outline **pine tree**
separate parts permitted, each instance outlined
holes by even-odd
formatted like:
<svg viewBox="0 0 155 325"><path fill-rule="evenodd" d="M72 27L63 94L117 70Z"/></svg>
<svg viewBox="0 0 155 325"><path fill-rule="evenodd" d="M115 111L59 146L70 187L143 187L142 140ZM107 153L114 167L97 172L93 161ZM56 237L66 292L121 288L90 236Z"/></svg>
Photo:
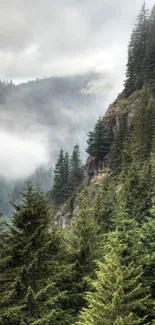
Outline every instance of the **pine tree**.
<svg viewBox="0 0 155 325"><path fill-rule="evenodd" d="M128 165L132 163L132 162L137 163L143 165L144 162L150 158L153 141L155 121L155 116L154 103L151 92L147 86L141 90L140 96L140 100L137 106L137 108L133 117L129 132L127 138L125 142L124 153L123 152L124 158L124 163Z"/></svg>
<svg viewBox="0 0 155 325"><path fill-rule="evenodd" d="M67 242L66 240L67 249L68 253L66 254L69 265L71 265L71 273L68 279L66 289L68 293L68 298L67 302L68 306L72 311L72 315L76 321L78 314L80 310L85 304L84 295L88 288L87 276L92 276L94 272L94 267L95 265L94 260L99 257L100 253L100 246L101 238L100 229L96 222L94 218L94 209L90 207L87 199L83 198L79 206L78 214L72 223L70 228L68 229Z"/></svg>
<svg viewBox="0 0 155 325"><path fill-rule="evenodd" d="M54 174L54 178L52 192L52 197L57 204L59 204L63 202L64 200L64 153L62 149L61 150L55 167ZM65 176L66 178L66 175Z"/></svg>
<svg viewBox="0 0 155 325"><path fill-rule="evenodd" d="M155 299L155 280L154 276L155 272L155 208L153 205L153 208L151 210L151 216L143 226L143 230L144 238L143 237L144 242L145 254L147 254L148 258L146 265L145 272L145 279L146 283L150 285L153 299Z"/></svg>
<svg viewBox="0 0 155 325"><path fill-rule="evenodd" d="M72 193L80 184L83 178L83 168L80 156L80 149L78 144L74 146L70 161L70 179L69 177L70 189Z"/></svg>
<svg viewBox="0 0 155 325"><path fill-rule="evenodd" d="M135 36L136 40L134 52L134 60L136 79L136 89L141 89L144 83L145 65L146 50L148 41L149 29L149 21L148 17L149 13L146 7L145 0L142 7L142 8L138 16L138 19L135 32L136 34Z"/></svg>
<svg viewBox="0 0 155 325"><path fill-rule="evenodd" d="M145 75L145 79L146 83L149 83L153 88L154 90L155 74L155 6L154 6L151 12L149 20L149 34L147 48L145 62L145 70L146 68Z"/></svg>
<svg viewBox="0 0 155 325"><path fill-rule="evenodd" d="M137 23L134 28L129 45L128 50L128 60L126 77L125 86L125 90L124 92L127 97L134 91L142 88L144 84L145 78L145 61L148 43L149 29L149 14L147 9L146 8L145 2L144 2L141 10L137 18Z"/></svg>
<svg viewBox="0 0 155 325"><path fill-rule="evenodd" d="M131 39L128 46L128 60L126 74L126 79L124 83L125 88L124 91L125 96L128 97L136 90L136 79L134 67L134 55L135 37L135 29L134 29L131 36Z"/></svg>
<svg viewBox="0 0 155 325"><path fill-rule="evenodd" d="M51 323L57 324L61 324L61 319L63 318L62 324L68 324L63 317L63 312L60 307L60 300L63 293L57 289L56 282L59 275L59 252L60 240L53 228L49 233L50 222L49 224L49 209L46 199L39 191L34 189L29 185L26 191L23 195L23 201L19 206L14 206L15 210L12 222L12 226L8 226L7 237L5 241L5 248L2 261L1 259L0 280L0 305L1 309L0 318L1 325L39 325Z"/></svg>
<svg viewBox="0 0 155 325"><path fill-rule="evenodd" d="M128 132L128 128L127 121L125 117L123 117L120 124L120 127L116 134L110 150L109 157L109 165L114 175L119 175L120 173L123 169L123 152L125 144L126 137Z"/></svg>
<svg viewBox="0 0 155 325"><path fill-rule="evenodd" d="M88 138L87 142L88 146L86 150L87 153L94 157L97 157L99 160L100 161L106 156L109 151L111 142L111 138L109 133L106 129L106 127L103 119L100 117L95 125L94 130L88 134Z"/></svg>
<svg viewBox="0 0 155 325"><path fill-rule="evenodd" d="M103 234L106 234L114 229L113 226L113 218L115 213L116 203L116 185L113 178L110 173L106 176L105 176L104 180L101 185L98 189L95 200L95 204L93 201L93 205L95 210L95 217L101 229Z"/></svg>
<svg viewBox="0 0 155 325"><path fill-rule="evenodd" d="M70 159L68 152L66 152L64 156L64 164L63 181L63 189L64 195L63 193L64 199L66 199L71 195L70 182L70 176L71 172Z"/></svg>
<svg viewBox="0 0 155 325"><path fill-rule="evenodd" d="M141 170L139 170L139 166L137 165L132 164L129 168L125 169L121 176L120 188L119 195L120 201L124 202L125 208L128 213L129 217L134 219L140 224L145 223L146 219L150 215L149 211L151 206L152 186L151 173L151 169L149 164L144 164L143 168L141 165Z"/></svg>
<svg viewBox="0 0 155 325"><path fill-rule="evenodd" d="M149 299L147 292L144 288L142 282L142 266L139 262L139 254L137 247L133 250L129 260L126 257L126 251L128 248L128 244L126 241L119 239L119 231L117 230L109 235L109 239L104 249L105 253L104 260L103 262L98 262L98 269L96 272L96 278L92 283L92 291L88 292L86 296L87 303L87 307L83 309L76 324L79 325L101 325L130 325L143 324L147 317L138 314L138 309L146 312ZM136 236L136 244L141 245ZM133 227L132 229L135 234L135 230Z"/></svg>

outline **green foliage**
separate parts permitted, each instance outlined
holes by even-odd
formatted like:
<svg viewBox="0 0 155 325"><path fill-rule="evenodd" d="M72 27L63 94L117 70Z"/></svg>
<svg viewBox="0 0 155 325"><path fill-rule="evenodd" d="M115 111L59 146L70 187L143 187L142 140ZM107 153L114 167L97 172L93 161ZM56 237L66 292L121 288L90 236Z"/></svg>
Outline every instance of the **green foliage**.
<svg viewBox="0 0 155 325"><path fill-rule="evenodd" d="M127 98L129 96L136 90L142 89L145 83L150 84L154 90L155 70L155 61L154 57L155 51L155 8L154 6L150 14L146 8L145 1L140 12L137 19L137 23L134 28L129 45L128 50L128 59L126 77L124 93Z"/></svg>
<svg viewBox="0 0 155 325"><path fill-rule="evenodd" d="M98 268L96 272L96 278L92 283L92 291L88 292L86 296L87 303L87 307L83 309L76 324L79 325L85 324L94 325L106 324L104 325L130 325L143 324L146 318L137 314L138 309L143 311L146 310L149 299L148 295L142 284L142 267L138 260L139 257L137 253L132 255L132 260L130 257L130 261L125 257L128 246L124 240L120 240L118 231L117 231L109 236L109 240L104 248L105 251L104 262L98 262ZM133 227L132 231L136 231Z"/></svg>
<svg viewBox="0 0 155 325"><path fill-rule="evenodd" d="M1 258L0 279L0 302L1 310L0 314L1 324L35 324L48 324L48 320L57 324L57 314L61 318L62 313L59 303L63 294L57 287L56 284L60 275L60 265L58 262L60 255L58 259L59 250L61 243L61 238L58 233L54 228L49 232L50 223L49 222L49 209L46 199L39 191L34 189L29 185L26 191L23 195L23 201L19 206L14 206L15 210L12 222L12 226L8 226L7 235L4 241L3 253Z"/></svg>
<svg viewBox="0 0 155 325"><path fill-rule="evenodd" d="M127 169L125 169L121 176L120 188L118 198L119 202L124 205L124 207L126 210L129 216L135 220L140 224L142 224L146 219L149 215L149 210L151 206L152 187L151 172L150 165L145 164L141 170L140 170L138 165L132 165Z"/></svg>
<svg viewBox="0 0 155 325"><path fill-rule="evenodd" d="M78 145L75 145L70 159L68 152L64 154L63 150L61 150L55 167L54 174L54 179L52 191L52 197L54 201L56 204L60 204L64 202L67 198L71 196L77 188L81 182L83 178L83 168L82 163L80 157L80 149Z"/></svg>
<svg viewBox="0 0 155 325"><path fill-rule="evenodd" d="M75 190L80 184L83 178L83 168L80 156L80 149L78 145L75 145L73 149L73 150L70 162L70 168L69 183L71 187L71 192Z"/></svg>
<svg viewBox="0 0 155 325"><path fill-rule="evenodd" d="M83 198L79 206L78 214L75 220L71 224L71 226L68 230L66 239L67 251L67 255L68 263L72 266L71 270L71 274L67 282L68 302L68 308L70 307L72 309L73 315L76 319L80 310L85 304L84 295L88 288L87 277L93 275L95 263L94 262L95 259L99 258L100 254L100 244L101 240L100 229L94 217L94 208L89 207L89 203L87 199Z"/></svg>
<svg viewBox="0 0 155 325"><path fill-rule="evenodd" d="M154 6L151 12L149 22L149 31L148 44L146 52L145 67L146 67L145 80L147 83L151 85L154 90L155 76L155 6Z"/></svg>
<svg viewBox="0 0 155 325"><path fill-rule="evenodd" d="M83 183L83 167L81 162L79 145L74 146L71 156L61 150L54 170L54 183L52 191L53 205L53 217L49 208L49 204L40 191L33 188L29 185L22 197L21 204L13 204L14 212L11 224L0 223L0 324L5 325L101 325L150 325L155 323L154 303L155 295L155 209L154 205L155 191L155 103L152 88L154 89L154 40L155 8L149 17L144 4L131 37L128 52L127 79L125 85L125 95L129 96L133 91L141 89L136 98L133 116L128 120L124 114L118 132L111 138L104 120L100 118L95 125L94 130L89 133L87 152L92 156L96 157L99 165L106 156L109 169L105 169L103 175L95 178L85 189ZM60 204L65 202L65 212L76 216L68 221L68 226L64 229L60 229L54 216ZM76 214L72 213L77 202ZM6 194L1 190L2 198Z"/></svg>
<svg viewBox="0 0 155 325"><path fill-rule="evenodd" d="M115 213L116 205L116 185L113 178L112 178L111 174L108 174L104 179L102 185L98 188L95 200L95 203L93 203L95 211L95 217L104 235L105 234L106 234L112 230L113 230L114 225L113 224L113 218Z"/></svg>
<svg viewBox="0 0 155 325"><path fill-rule="evenodd" d="M131 145L130 147L134 161L144 161L144 160L149 158L152 146L153 135L154 131L155 113L154 104L152 103L147 103L146 99L144 99L145 94L142 98L143 102L138 106L133 119L132 126L132 130Z"/></svg>
<svg viewBox="0 0 155 325"><path fill-rule="evenodd" d="M138 164L141 169L145 161L149 164L150 159L154 145L155 115L155 105L153 96L150 87L144 87L139 93L139 98L137 102L135 111L129 129L126 130L125 134L124 145L122 155L122 162L124 168L128 167L132 164ZM113 169L116 174L117 170L114 165Z"/></svg>
<svg viewBox="0 0 155 325"><path fill-rule="evenodd" d="M100 117L96 123L93 131L89 132L87 142L88 146L86 150L87 153L94 157L96 157L101 161L108 153L110 148L111 142L111 138L109 133L106 129L106 127L103 119Z"/></svg>
<svg viewBox="0 0 155 325"><path fill-rule="evenodd" d="M128 129L127 120L124 116L121 121L120 127L115 136L112 144L110 149L109 156L109 165L114 175L119 175L123 168L123 162L124 164L123 157L123 151L125 147L126 142L125 142L127 135Z"/></svg>

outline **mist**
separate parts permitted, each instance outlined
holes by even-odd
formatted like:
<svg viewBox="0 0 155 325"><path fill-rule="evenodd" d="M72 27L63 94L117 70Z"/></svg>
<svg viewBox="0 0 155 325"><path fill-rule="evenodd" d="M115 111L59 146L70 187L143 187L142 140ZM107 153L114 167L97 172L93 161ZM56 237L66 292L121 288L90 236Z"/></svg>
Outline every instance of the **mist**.
<svg viewBox="0 0 155 325"><path fill-rule="evenodd" d="M38 168L42 166L46 167L49 161L48 151L46 146L47 142L41 140L42 134L33 133L29 133L25 135L23 134L20 135L12 134L7 130L0 130L0 145L1 149L0 160L0 172L1 176L12 180L21 179L25 179L29 176ZM44 136L44 140L46 140L45 135Z"/></svg>
<svg viewBox="0 0 155 325"><path fill-rule="evenodd" d="M84 164L87 156L85 151L86 145L87 134L94 125L99 115L103 115L109 104L114 98L119 90L117 84L114 80L109 79L107 75L90 73L81 75L48 78L34 81L19 85L7 84L6 85L0 84L0 90L2 95L0 98L0 144L1 148L0 161L0 176L10 180L17 180L26 179L34 173L40 167L53 169L57 160L60 149L62 148L71 154L73 147L77 142L80 146L82 160Z"/></svg>

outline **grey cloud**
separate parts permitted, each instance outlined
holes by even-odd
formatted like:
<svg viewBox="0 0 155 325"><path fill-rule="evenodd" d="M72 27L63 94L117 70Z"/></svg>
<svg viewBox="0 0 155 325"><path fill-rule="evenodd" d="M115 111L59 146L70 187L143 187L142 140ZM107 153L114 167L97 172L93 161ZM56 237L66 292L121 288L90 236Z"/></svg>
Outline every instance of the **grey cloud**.
<svg viewBox="0 0 155 325"><path fill-rule="evenodd" d="M112 55L112 59L115 65L115 69L119 72L119 62L122 50L125 54L122 64L122 68L126 62L126 47L135 18L142 4L141 0L134 1L122 0L109 0L108 2L105 0L90 1L86 0L58 0L56 1L42 0L27 1L23 0L6 1L2 0L0 6L0 57L3 64L0 69L1 78L12 78L16 81L26 79L53 75L56 74L69 74L80 73L92 69L97 66L97 69L105 70L104 64L98 58L98 52L104 55L105 51ZM155 0L148 0L148 6L152 6ZM118 62L115 61L115 54L118 56ZM114 46L117 53L112 53Z"/></svg>

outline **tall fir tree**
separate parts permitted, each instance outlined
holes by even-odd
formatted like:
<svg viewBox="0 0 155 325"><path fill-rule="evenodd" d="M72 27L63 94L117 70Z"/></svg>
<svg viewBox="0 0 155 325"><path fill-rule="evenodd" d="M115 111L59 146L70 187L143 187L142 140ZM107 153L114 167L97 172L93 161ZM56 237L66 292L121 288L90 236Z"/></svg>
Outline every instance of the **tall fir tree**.
<svg viewBox="0 0 155 325"><path fill-rule="evenodd" d="M103 234L106 234L114 229L113 221L114 213L115 215L116 201L116 185L113 178L111 174L110 173L104 177L104 180L98 188L97 195L96 193L95 204L93 201L93 205L95 210L95 217L101 229Z"/></svg>
<svg viewBox="0 0 155 325"><path fill-rule="evenodd" d="M111 138L110 134L107 130L103 119L100 117L96 123L93 131L88 134L88 138L87 142L88 146L86 150L87 153L94 157L97 157L99 160L100 162L108 153L110 148L111 142Z"/></svg>
<svg viewBox="0 0 155 325"><path fill-rule="evenodd" d="M63 189L64 195L63 193L64 199L66 199L71 195L71 191L72 191L70 187L70 176L71 172L70 159L68 152L66 152L64 156L64 164L63 181Z"/></svg>
<svg viewBox="0 0 155 325"><path fill-rule="evenodd" d="M154 6L151 12L149 20L149 34L147 48L146 52L145 65L145 82L152 86L154 90L155 76L155 6Z"/></svg>
<svg viewBox="0 0 155 325"><path fill-rule="evenodd" d="M139 165L132 164L132 165L124 170L121 176L120 181L120 187L119 196L120 200L124 203L126 211L128 211L128 215L139 223L139 225L143 224L146 220L147 217L149 217L150 213L149 211L151 206L152 187L151 170L150 164L145 163L143 167L141 165L141 171Z"/></svg>
<svg viewBox="0 0 155 325"><path fill-rule="evenodd" d="M126 96L127 97L132 94L133 91L141 89L143 87L145 79L145 61L148 43L149 31L149 13L144 2L141 10L138 15L137 20L137 22L134 28L131 38L128 49L128 57L127 70L126 75L125 88L124 92Z"/></svg>
<svg viewBox="0 0 155 325"><path fill-rule="evenodd" d="M154 101L151 93L149 88L145 87L139 94L139 102L138 104L130 126L129 131L126 138L123 153L123 157L124 165L127 166L131 164L132 162L137 163L143 165L144 162L149 160L151 153L153 142L154 131L155 121L155 116Z"/></svg>
<svg viewBox="0 0 155 325"><path fill-rule="evenodd" d="M73 192L80 184L83 178L83 167L80 156L80 149L78 144L74 146L70 161L70 179L69 179L71 191Z"/></svg>
<svg viewBox="0 0 155 325"><path fill-rule="evenodd" d="M126 68L126 79L124 83L125 88L124 91L126 97L129 97L136 89L136 81L135 83L136 78L134 66L134 55L135 37L135 28L132 33L130 41L128 47L128 60Z"/></svg>
<svg viewBox="0 0 155 325"><path fill-rule="evenodd" d="M123 117L121 120L120 126L115 137L110 150L109 155L109 165L114 175L119 175L120 173L123 169L124 165L123 156L123 152L126 142L127 141L125 141L128 134L128 128L127 121L126 117Z"/></svg>
<svg viewBox="0 0 155 325"><path fill-rule="evenodd" d="M90 207L87 199L83 198L79 205L77 217L73 221L67 233L66 242L67 247L66 251L68 252L66 255L68 262L72 269L71 274L66 284L66 289L68 293L67 304L68 302L68 308L72 309L72 315L76 321L80 310L85 304L84 294L87 290L89 286L87 279L88 276L93 276L95 263L94 264L94 260L100 256L100 251L101 235L100 228L95 220L94 215L94 208Z"/></svg>
<svg viewBox="0 0 155 325"><path fill-rule="evenodd" d="M141 89L144 83L145 66L145 62L146 52L148 42L149 30L149 13L146 7L145 0L144 2L141 10L139 13L135 30L135 39L134 58L134 66L136 78L136 89Z"/></svg>
<svg viewBox="0 0 155 325"><path fill-rule="evenodd" d="M126 250L128 250L128 244L124 238L120 239L118 229L115 232L110 234L109 239L104 247L104 261L98 262L98 269L96 272L96 278L92 283L92 290L86 294L87 307L83 308L80 314L79 319L76 324L79 325L108 325L133 325L144 324L147 319L147 308L149 304L149 296L146 288L143 287L142 278L142 267L138 248L142 245L137 232L136 237L134 236L137 245L134 250L132 250L130 258L126 258ZM129 235L132 242L132 234L135 234L135 227L133 228L130 223L133 233ZM138 309L142 311L145 315L140 315Z"/></svg>
<svg viewBox="0 0 155 325"><path fill-rule="evenodd" d="M52 198L53 198L55 202L59 204L63 202L64 198L64 193L63 189L64 185L64 153L62 149L61 150L57 161L54 172L54 176L52 192Z"/></svg>
<svg viewBox="0 0 155 325"><path fill-rule="evenodd" d="M59 266L60 260L56 258L59 253L60 238L56 234L54 228L49 232L50 225L49 220L49 209L46 199L39 191L34 189L29 185L26 191L23 195L23 203L14 207L15 211L12 222L12 226L8 226L7 237L5 241L5 250L1 261L0 276L0 310L0 323L3 325L39 325L52 323L56 324L60 324L63 317L62 324L67 324L63 316L64 315L59 302L63 294L58 289L56 284L59 273Z"/></svg>

